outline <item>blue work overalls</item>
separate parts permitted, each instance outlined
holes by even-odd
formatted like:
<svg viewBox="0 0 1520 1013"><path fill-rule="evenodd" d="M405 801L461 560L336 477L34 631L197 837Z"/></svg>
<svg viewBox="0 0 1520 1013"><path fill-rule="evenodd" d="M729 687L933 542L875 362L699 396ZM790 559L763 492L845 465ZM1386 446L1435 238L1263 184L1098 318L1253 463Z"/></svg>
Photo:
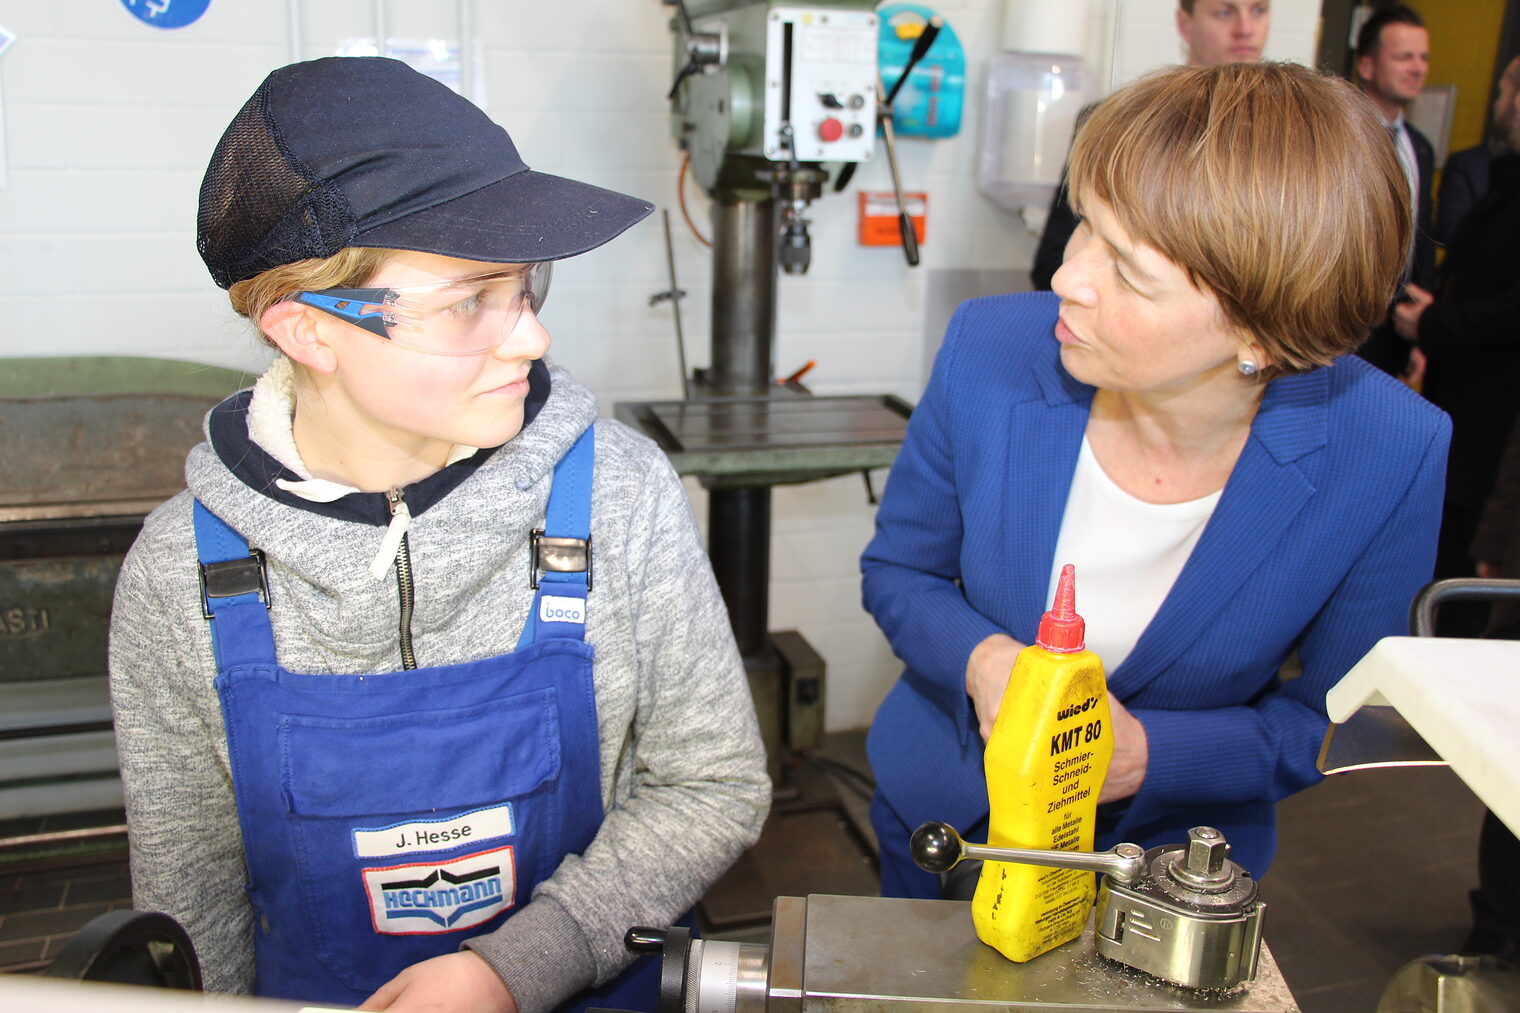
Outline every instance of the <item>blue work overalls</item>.
<svg viewBox="0 0 1520 1013"><path fill-rule="evenodd" d="M545 523L548 536L586 540L586 570L534 573L538 592L517 649L509 655L454 665L367 675L293 674L276 662L261 555L198 501L194 505L195 529L219 674L216 680L226 731L253 916L256 995L356 1005L404 968L499 927L568 854L583 852L603 821L591 646L583 640L589 578L590 500L594 441L589 429L556 466ZM655 1006L658 961L643 961L604 988L577 997L574 1004Z"/></svg>

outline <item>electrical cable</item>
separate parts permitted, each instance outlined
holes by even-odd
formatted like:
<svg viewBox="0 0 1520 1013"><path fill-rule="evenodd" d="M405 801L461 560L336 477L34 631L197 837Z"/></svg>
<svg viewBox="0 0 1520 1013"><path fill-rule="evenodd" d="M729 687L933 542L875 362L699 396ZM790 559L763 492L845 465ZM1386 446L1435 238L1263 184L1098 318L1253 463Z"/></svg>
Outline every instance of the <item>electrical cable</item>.
<svg viewBox="0 0 1520 1013"><path fill-rule="evenodd" d="M704 247L711 248L713 243L701 234L692 218L687 205L685 193L685 183L692 155L688 152L684 155L678 175L677 186L677 192L678 202L683 218L692 234Z"/></svg>
<svg viewBox="0 0 1520 1013"><path fill-rule="evenodd" d="M874 795L877 786L873 777L867 773L847 764L814 754L803 754L802 759L806 762L817 767L827 773L834 775L844 787L848 788L868 800Z"/></svg>

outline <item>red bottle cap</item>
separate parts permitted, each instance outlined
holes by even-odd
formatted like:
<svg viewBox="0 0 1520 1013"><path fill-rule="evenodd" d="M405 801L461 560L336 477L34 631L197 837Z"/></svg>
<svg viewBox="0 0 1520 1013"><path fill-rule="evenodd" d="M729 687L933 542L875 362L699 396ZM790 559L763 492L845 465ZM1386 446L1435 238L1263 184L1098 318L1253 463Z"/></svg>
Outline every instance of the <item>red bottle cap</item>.
<svg viewBox="0 0 1520 1013"><path fill-rule="evenodd" d="M1040 622L1036 642L1041 648L1056 653L1076 653L1085 649L1085 621L1075 612L1075 588L1074 565L1065 563L1060 573L1052 609L1044 613Z"/></svg>

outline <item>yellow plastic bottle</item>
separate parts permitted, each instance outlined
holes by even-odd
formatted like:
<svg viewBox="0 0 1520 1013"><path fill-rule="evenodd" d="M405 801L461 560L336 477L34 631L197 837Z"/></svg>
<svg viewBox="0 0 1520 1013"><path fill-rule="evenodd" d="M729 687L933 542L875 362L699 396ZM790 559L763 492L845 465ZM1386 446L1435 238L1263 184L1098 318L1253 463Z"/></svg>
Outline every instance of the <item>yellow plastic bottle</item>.
<svg viewBox="0 0 1520 1013"><path fill-rule="evenodd" d="M1075 611L1074 567L1069 563L1062 568L1053 607L1043 615L1035 644L1019 652L985 751L985 769L990 809L989 845L1000 847L1092 851L1097 800L1114 749L1104 669L1098 656L1085 649L1085 623ZM1088 872L991 861L984 863L971 907L978 938L1015 962L1026 961L1080 935L1096 897L1095 876Z"/></svg>

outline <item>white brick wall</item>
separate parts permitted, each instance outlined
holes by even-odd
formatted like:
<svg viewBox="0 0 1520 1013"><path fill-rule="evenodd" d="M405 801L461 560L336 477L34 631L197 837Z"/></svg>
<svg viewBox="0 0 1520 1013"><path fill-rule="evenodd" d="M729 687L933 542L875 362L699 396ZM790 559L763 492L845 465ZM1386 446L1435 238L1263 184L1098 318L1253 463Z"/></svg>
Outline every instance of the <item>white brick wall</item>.
<svg viewBox="0 0 1520 1013"><path fill-rule="evenodd" d="M277 0L216 0L196 25L169 33L146 28L108 0L0 0L0 24L19 36L0 64L9 187L0 190L0 355L136 354L257 368L264 355L206 276L192 246L196 192L205 161L226 123L269 70L291 59L291 4ZM903 141L899 155L906 186L929 192L929 233L920 269L909 270L898 249L857 247L855 196L826 197L811 208L814 260L809 275L780 281L776 364L784 374L815 358L809 382L818 393L893 393L916 401L940 324L932 297L954 276L1021 281L1035 244L1021 224L980 197L972 183L981 89L999 31L999 5L988 0L942 0L938 6L967 48L968 96L961 135L941 142ZM472 0L469 12L489 112L509 129L530 165L640 195L670 209L690 365L707 364L711 262L674 210L679 153L670 138L666 102L671 62L670 9L653 0ZM899 669L860 603L855 559L871 531L873 514L858 476L775 490L771 626L800 629L829 662L828 726L864 726ZM658 213L602 251L561 265L545 314L559 360L598 391L608 413L614 402L680 396L670 307L646 305L648 295L667 286L663 233ZM1180 53L1171 24L1173 0L1092 0L1089 58L1100 81L1108 81L1113 25L1119 25L1118 81ZM374 0L305 0L297 5L302 57L328 55L340 39L373 37ZM390 0L385 15L391 38L459 37L455 0ZM1316 0L1275 0L1271 56L1311 61L1318 8ZM858 172L854 188L889 189L884 158ZM706 231L706 201L692 186L687 200ZM694 505L705 524L705 496L688 481Z"/></svg>

